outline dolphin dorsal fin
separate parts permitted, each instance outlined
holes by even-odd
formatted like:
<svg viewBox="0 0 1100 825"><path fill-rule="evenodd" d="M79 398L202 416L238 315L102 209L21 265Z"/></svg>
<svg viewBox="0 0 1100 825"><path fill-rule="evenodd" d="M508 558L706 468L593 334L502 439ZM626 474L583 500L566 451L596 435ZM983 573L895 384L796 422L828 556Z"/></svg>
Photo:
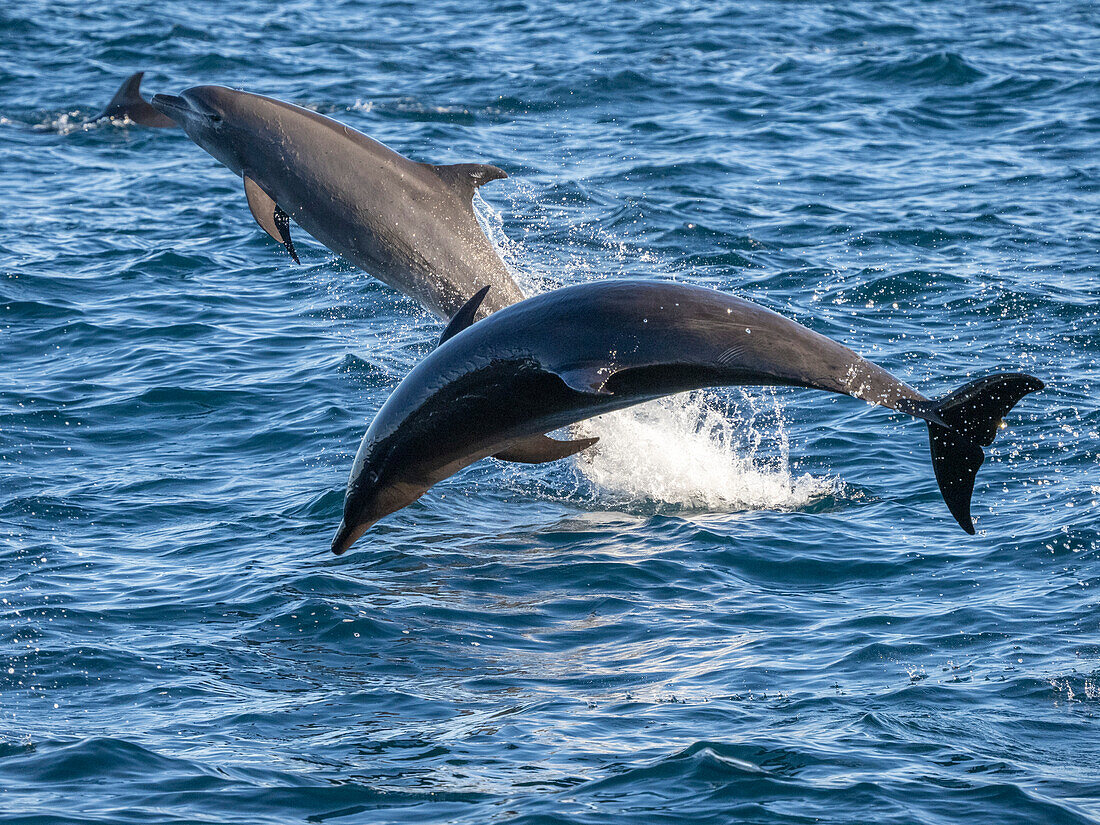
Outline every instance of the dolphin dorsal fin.
<svg viewBox="0 0 1100 825"><path fill-rule="evenodd" d="M518 463L537 464L560 460L594 445L599 439L595 437L566 441L560 441L544 435L539 435L516 442L493 456L499 460Z"/></svg>
<svg viewBox="0 0 1100 825"><path fill-rule="evenodd" d="M245 193L251 213L261 228L274 239L282 243L296 264L300 263L289 232L289 217L261 187L251 178L246 174L244 178Z"/></svg>
<svg viewBox="0 0 1100 825"><path fill-rule="evenodd" d="M154 109L142 96L140 88L144 72L135 72L124 81L105 109L90 120L96 121L106 118L121 120L128 119L138 125L156 128L171 128L177 125L170 117Z"/></svg>
<svg viewBox="0 0 1100 825"><path fill-rule="evenodd" d="M124 81L107 106L106 111L110 111L116 109L125 110L134 105L147 103L141 94L140 87L144 74L143 70L133 74Z"/></svg>
<svg viewBox="0 0 1100 825"><path fill-rule="evenodd" d="M507 178L508 174L500 168L487 164L464 163L449 165L431 165L434 172L444 181L472 199L473 195L477 188L493 180Z"/></svg>
<svg viewBox="0 0 1100 825"><path fill-rule="evenodd" d="M441 335L437 345L441 345L446 341L468 327L473 323L475 315L490 287L486 285L473 295L452 317L447 326Z"/></svg>

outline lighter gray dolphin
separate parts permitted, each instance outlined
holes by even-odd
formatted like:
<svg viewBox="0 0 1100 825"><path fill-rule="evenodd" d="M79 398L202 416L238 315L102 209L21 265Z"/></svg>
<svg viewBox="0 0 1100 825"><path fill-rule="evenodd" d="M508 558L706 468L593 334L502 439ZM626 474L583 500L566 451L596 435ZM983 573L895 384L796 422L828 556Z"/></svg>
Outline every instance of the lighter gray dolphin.
<svg viewBox="0 0 1100 825"><path fill-rule="evenodd" d="M104 110L94 117L89 122L107 119L131 122L143 126L155 128L175 128L179 125L166 114L154 108L141 94L140 87L144 72L137 72L126 79Z"/></svg>
<svg viewBox="0 0 1100 825"><path fill-rule="evenodd" d="M1039 379L1015 372L981 378L935 402L839 343L751 302L700 287L645 281L603 281L554 290L513 305L463 329L475 315L468 306L456 316L440 345L411 371L381 407L361 442L349 479L341 522L331 548L341 554L379 519L412 503L433 485L481 459L513 448L554 444L545 434L574 422L678 392L719 385L785 385L844 394L922 419L928 424L933 467L943 498L961 527L973 534L970 506L975 476L1004 415L1026 394L1044 387ZM582 441L561 445L556 459L585 447Z"/></svg>
<svg viewBox="0 0 1100 825"><path fill-rule="evenodd" d="M484 315L520 300L524 297L477 221L471 200L479 186L508 175L500 169L483 164L436 165L412 161L336 120L282 101L217 86L200 86L185 91L181 96L155 95L152 105L179 123L193 141L243 178L247 202L258 224L298 261L288 226L291 218L318 241L392 287L413 298L441 318L449 319L479 286L490 283L493 292L480 311Z"/></svg>

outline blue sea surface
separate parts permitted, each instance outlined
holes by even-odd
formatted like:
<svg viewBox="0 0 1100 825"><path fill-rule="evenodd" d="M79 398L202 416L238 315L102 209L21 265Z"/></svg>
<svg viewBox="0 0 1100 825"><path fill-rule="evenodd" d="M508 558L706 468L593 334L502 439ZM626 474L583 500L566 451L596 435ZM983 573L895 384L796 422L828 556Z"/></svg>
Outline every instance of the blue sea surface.
<svg viewBox="0 0 1100 825"><path fill-rule="evenodd" d="M1100 228L1100 13L1087 2L535 2L74 2L27 0L0 7L0 342L0 823L67 823L624 823L1100 823ZM214 82L287 99L338 119L418 161L496 163L511 175L484 188L476 205L493 240L528 291L606 277L676 279L747 297L847 344L932 397L988 372L1026 370L1048 384L1013 410L977 480L974 537L958 529L937 492L921 423L848 398L798 390L724 389L677 397L588 424L603 439L596 455L535 467L481 461L377 525L344 557L329 552L353 455L371 416L441 332L434 317L294 229L301 267L254 224L239 180L179 132L86 121L139 69L148 95Z"/></svg>

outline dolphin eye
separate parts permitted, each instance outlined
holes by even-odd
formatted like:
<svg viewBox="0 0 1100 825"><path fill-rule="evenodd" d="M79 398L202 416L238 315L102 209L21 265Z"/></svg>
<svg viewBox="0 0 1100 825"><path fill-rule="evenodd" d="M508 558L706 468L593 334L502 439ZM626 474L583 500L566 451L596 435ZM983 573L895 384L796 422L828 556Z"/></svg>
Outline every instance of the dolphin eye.
<svg viewBox="0 0 1100 825"><path fill-rule="evenodd" d="M219 123L222 121L222 117L218 114L214 113L209 116L211 121L215 123Z"/></svg>

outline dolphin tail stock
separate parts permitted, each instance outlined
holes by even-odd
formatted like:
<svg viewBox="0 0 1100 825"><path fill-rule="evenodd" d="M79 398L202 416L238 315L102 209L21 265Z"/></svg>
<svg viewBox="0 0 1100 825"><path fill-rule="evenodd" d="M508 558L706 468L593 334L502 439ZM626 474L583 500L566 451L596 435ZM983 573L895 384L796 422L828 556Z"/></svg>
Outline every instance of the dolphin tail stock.
<svg viewBox="0 0 1100 825"><path fill-rule="evenodd" d="M1003 373L980 378L967 384L939 400L910 402L897 408L926 420L929 428L929 442L933 467L940 491L949 510L961 527L969 534L975 534L970 509L976 475L985 458L983 447L991 445L1005 415L1027 394L1044 388L1043 382L1032 376L1021 373Z"/></svg>

